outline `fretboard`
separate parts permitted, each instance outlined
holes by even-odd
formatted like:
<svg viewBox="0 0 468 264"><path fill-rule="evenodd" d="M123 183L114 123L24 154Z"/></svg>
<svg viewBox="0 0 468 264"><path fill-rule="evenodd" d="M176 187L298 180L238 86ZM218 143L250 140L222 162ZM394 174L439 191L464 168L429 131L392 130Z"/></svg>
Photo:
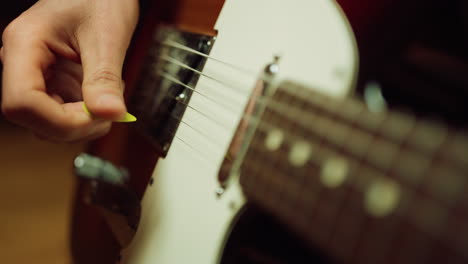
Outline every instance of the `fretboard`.
<svg viewBox="0 0 468 264"><path fill-rule="evenodd" d="M246 196L275 215L313 245L321 248L339 260L348 263L459 263L468 261L468 187L468 140L464 132L454 130L434 121L416 119L410 115L397 112L371 113L363 103L353 99L341 100L319 94L310 89L286 81L277 90L274 96L269 99L242 165L240 181Z"/></svg>

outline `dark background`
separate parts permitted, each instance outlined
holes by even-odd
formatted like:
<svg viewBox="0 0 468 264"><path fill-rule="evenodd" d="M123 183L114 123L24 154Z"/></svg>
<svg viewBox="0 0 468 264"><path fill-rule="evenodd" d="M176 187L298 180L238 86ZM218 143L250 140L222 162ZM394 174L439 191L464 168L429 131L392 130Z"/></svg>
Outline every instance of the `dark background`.
<svg viewBox="0 0 468 264"><path fill-rule="evenodd" d="M404 109L420 116L435 118L454 126L463 127L467 126L468 70L468 39L467 4L462 0L441 1L431 0L392 0L339 0L350 19L357 38L360 52L360 73L357 92L362 94L369 82L376 82L381 85L384 96L392 108ZM42 142L34 138L30 133L8 123L2 119L0 114L0 259L5 263L69 263L68 241L69 237L68 226L70 216L74 179L70 172L71 168L70 160L83 149L84 145L59 145ZM2 5L0 9L0 30L35 1L21 0Z"/></svg>

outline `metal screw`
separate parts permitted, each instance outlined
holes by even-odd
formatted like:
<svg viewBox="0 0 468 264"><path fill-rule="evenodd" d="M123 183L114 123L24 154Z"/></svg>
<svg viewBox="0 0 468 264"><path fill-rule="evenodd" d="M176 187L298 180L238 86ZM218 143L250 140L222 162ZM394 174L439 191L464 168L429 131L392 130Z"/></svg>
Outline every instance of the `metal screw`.
<svg viewBox="0 0 468 264"><path fill-rule="evenodd" d="M166 143L163 147L163 151L166 152L168 151L169 147L169 143Z"/></svg>
<svg viewBox="0 0 468 264"><path fill-rule="evenodd" d="M183 93L179 94L176 98L176 100L181 101L183 101L186 97L185 93Z"/></svg>
<svg viewBox="0 0 468 264"><path fill-rule="evenodd" d="M224 194L225 190L224 188L220 187L215 190L215 195L216 193L217 198L219 198Z"/></svg>
<svg viewBox="0 0 468 264"><path fill-rule="evenodd" d="M149 184L151 187L154 183L154 179L152 176L149 182Z"/></svg>

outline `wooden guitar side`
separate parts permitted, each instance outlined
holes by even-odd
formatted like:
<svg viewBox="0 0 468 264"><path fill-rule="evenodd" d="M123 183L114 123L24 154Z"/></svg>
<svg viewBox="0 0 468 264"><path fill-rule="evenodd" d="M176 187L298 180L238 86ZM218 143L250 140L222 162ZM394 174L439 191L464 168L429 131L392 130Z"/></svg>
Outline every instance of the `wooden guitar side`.
<svg viewBox="0 0 468 264"><path fill-rule="evenodd" d="M125 97L129 97L135 88L140 70L152 37L153 31L158 24L169 24L183 30L212 35L216 34L213 28L224 1L220 0L189 0L167 1L157 0L150 4L150 8L141 11L141 19L127 56L124 74L126 85ZM88 153L110 161L117 166L127 168L131 177L130 182L131 188L136 191L137 196L141 199L148 184L159 155L147 140L139 135L134 126L130 125L115 124L109 134L91 143L88 149ZM98 264L115 263L119 258L121 248L106 222L95 207L84 202L85 193L84 182L80 180L77 188L73 215L71 247L74 263Z"/></svg>

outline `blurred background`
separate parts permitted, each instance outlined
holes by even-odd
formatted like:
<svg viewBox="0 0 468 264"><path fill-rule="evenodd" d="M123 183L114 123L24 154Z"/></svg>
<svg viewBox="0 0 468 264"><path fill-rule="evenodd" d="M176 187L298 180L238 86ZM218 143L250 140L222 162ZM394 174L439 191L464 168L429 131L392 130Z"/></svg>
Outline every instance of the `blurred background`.
<svg viewBox="0 0 468 264"><path fill-rule="evenodd" d="M84 144L63 145L44 142L37 139L31 133L9 123L0 114L0 262L5 263L65 264L70 263L69 242L69 233L70 213L72 209L72 200L74 188L74 178L71 172L73 158L84 149ZM36 1L28 0L17 0L0 6L0 32L13 19Z"/></svg>
<svg viewBox="0 0 468 264"><path fill-rule="evenodd" d="M377 83L390 107L400 108L418 115L434 117L457 126L468 127L468 105L465 100L468 96L468 17L468 3L463 0L446 1L432 0L395 1L385 0L366 0L360 1L338 0L347 13L356 35L360 53L360 74L358 84L358 93L364 94L368 85ZM85 144L63 145L49 143L38 140L32 134L6 122L0 115L0 259L2 263L34 263L39 264L70 263L69 250L69 227L75 182L71 170L73 158L85 148ZM36 1L30 0L16 0L0 6L0 32L12 20Z"/></svg>

